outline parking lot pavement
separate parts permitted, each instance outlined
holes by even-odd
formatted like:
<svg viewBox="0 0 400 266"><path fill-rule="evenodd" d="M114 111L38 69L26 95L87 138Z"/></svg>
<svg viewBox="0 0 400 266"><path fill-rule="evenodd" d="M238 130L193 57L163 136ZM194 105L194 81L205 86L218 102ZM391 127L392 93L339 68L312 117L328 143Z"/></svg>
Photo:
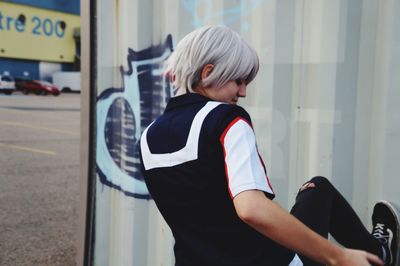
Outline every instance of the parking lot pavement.
<svg viewBox="0 0 400 266"><path fill-rule="evenodd" d="M75 245L78 209L80 109L80 94L62 94L56 97L52 96L38 96L16 93L9 96L0 94L0 265L75 265L76 249Z"/></svg>

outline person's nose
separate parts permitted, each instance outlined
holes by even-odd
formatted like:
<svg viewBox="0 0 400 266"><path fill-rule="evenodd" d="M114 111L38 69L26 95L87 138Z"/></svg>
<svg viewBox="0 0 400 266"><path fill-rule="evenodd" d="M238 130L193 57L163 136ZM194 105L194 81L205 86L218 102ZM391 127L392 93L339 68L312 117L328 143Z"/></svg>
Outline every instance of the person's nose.
<svg viewBox="0 0 400 266"><path fill-rule="evenodd" d="M241 85L238 92L238 96L241 97L246 97L247 85L243 84L244 85Z"/></svg>

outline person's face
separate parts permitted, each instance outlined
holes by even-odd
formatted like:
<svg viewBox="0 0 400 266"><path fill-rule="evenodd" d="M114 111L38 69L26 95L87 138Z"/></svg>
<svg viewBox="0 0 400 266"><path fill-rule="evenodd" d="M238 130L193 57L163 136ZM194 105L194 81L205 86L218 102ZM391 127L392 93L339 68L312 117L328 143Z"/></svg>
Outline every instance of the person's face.
<svg viewBox="0 0 400 266"><path fill-rule="evenodd" d="M245 82L241 80L236 80L234 81L230 81L226 83L226 84L219 88L212 87L210 88L205 88L206 96L213 100L214 100L231 104L237 104L239 98L247 96L246 95L247 86Z"/></svg>
<svg viewBox="0 0 400 266"><path fill-rule="evenodd" d="M246 96L247 85L245 81L241 79L229 81L221 87L218 88L214 86L206 87L201 87L201 86L196 89L196 92L205 96L213 100L227 103L232 104L237 104L239 98ZM205 79L212 71L214 67L211 63L204 66L201 75L201 79Z"/></svg>

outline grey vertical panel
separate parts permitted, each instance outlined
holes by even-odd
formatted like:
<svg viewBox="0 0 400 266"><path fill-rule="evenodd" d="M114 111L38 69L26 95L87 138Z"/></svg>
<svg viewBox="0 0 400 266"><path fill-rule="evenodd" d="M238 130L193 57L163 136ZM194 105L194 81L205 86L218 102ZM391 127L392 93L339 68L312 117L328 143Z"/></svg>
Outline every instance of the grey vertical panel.
<svg viewBox="0 0 400 266"><path fill-rule="evenodd" d="M137 6L138 10L136 11L138 15L136 19L136 25L132 25L133 27L137 27L138 31L137 42L137 47L135 47L135 50L139 50L144 49L150 46L153 42L153 30L154 24L153 16L156 14L153 14L153 1L141 1L137 1ZM125 33L120 33L123 34Z"/></svg>
<svg viewBox="0 0 400 266"><path fill-rule="evenodd" d="M388 20L388 28L387 49L389 54L387 80L386 118L385 129L385 145L384 158L383 186L382 196L395 203L400 207L400 195L399 191L400 185L400 109L400 29L400 2L392 0L387 2L385 6L388 10L389 16L383 19Z"/></svg>
<svg viewBox="0 0 400 266"><path fill-rule="evenodd" d="M336 92L335 97L335 111L341 113L341 123L334 125L334 142L333 165L333 175L332 179L338 188L349 201L352 201L353 181L353 164L355 133L355 109L357 93L358 62L360 39L360 30L362 7L362 0L353 0L340 7L343 9L347 7L348 10L341 10L340 15L346 14L348 19L342 19L339 21L348 21L345 27L346 31L344 46L345 45L344 61L337 64Z"/></svg>
<svg viewBox="0 0 400 266"><path fill-rule="evenodd" d="M174 41L174 45L187 34L194 29L199 26L195 21L194 17L195 15L196 9L194 6L187 4L192 1L186 1L174 0L180 2L176 11L177 17L176 17L178 26L177 28L177 32L176 36L173 36ZM171 17L175 17L175 16L171 16Z"/></svg>
<svg viewBox="0 0 400 266"><path fill-rule="evenodd" d="M273 96L272 107L273 111L272 122L272 142L278 139L282 141L272 146L270 167L271 166L270 172L277 195L277 199L284 207L289 207L288 197L288 193L290 154L290 129L289 127L292 116L292 109L293 73L293 61L294 43L295 5L292 1L276 1L275 42L275 47L274 62L275 62L273 74ZM279 130L280 126L278 123L282 123L282 119L286 125L286 136L282 136Z"/></svg>
<svg viewBox="0 0 400 266"><path fill-rule="evenodd" d="M356 107L354 162L354 172L353 193L354 195L352 205L360 216L363 221L368 221L367 214L367 203L370 196L368 192L369 183L367 179L371 176L371 172L369 166L373 163L371 159L370 152L372 151L370 139L371 137L371 128L373 127L371 119L373 110L372 106L373 100L373 94L375 78L374 74L377 67L375 55L376 45L379 3L374 0L368 0L363 2L362 11L362 25L360 35L360 52L358 78L358 83Z"/></svg>

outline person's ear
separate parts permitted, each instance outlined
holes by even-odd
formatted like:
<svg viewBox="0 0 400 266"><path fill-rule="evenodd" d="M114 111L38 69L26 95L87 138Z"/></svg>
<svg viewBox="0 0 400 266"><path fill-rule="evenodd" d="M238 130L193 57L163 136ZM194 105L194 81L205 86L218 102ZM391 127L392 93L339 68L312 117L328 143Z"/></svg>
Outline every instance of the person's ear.
<svg viewBox="0 0 400 266"><path fill-rule="evenodd" d="M176 76L171 73L171 71L167 71L169 72L163 72L163 73L162 75L166 78L172 83L175 82Z"/></svg>
<svg viewBox="0 0 400 266"><path fill-rule="evenodd" d="M211 73L214 67L214 65L210 64L206 64L203 68L201 74L201 80L203 80L207 78Z"/></svg>

